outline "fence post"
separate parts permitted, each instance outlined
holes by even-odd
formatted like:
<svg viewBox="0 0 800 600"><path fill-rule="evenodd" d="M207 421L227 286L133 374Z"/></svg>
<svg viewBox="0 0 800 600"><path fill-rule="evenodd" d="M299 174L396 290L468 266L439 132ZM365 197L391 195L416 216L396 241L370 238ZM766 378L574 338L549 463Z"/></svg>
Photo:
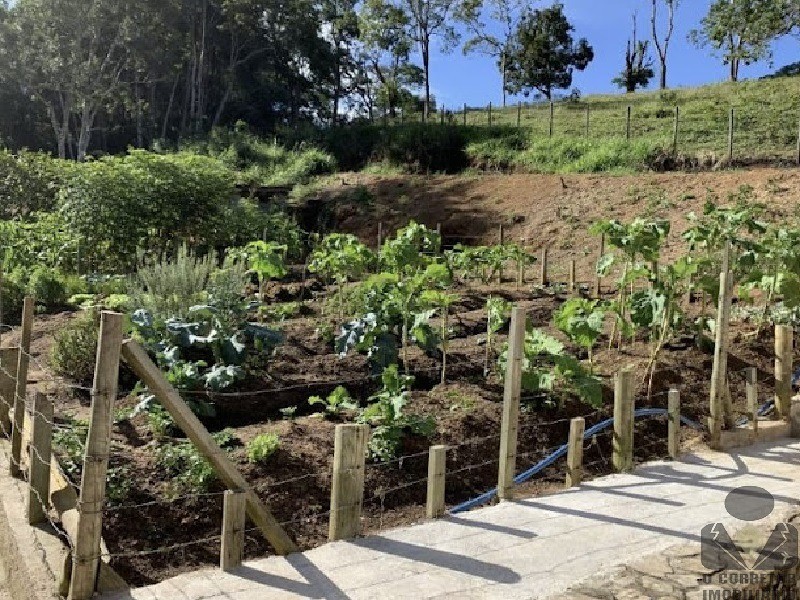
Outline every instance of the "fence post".
<svg viewBox="0 0 800 600"><path fill-rule="evenodd" d="M680 391L676 388L671 388L668 393L668 452L670 457L674 460L678 458L680 451L680 429L681 425L680 416L681 411L680 406Z"/></svg>
<svg viewBox="0 0 800 600"><path fill-rule="evenodd" d="M634 424L633 415L634 409L633 386L633 372L629 367L615 374L613 452L612 461L615 469L620 472L627 472L633 469L633 442Z"/></svg>
<svg viewBox="0 0 800 600"><path fill-rule="evenodd" d="M445 514L445 484L446 456L447 446L443 445L430 446L429 455L427 489L426 516L431 519L439 518Z"/></svg>
<svg viewBox="0 0 800 600"><path fill-rule="evenodd" d="M550 100L549 113L549 137L553 137L554 127L554 102Z"/></svg>
<svg viewBox="0 0 800 600"><path fill-rule="evenodd" d="M585 111L585 136L588 138L590 134L590 108L587 104Z"/></svg>
<svg viewBox="0 0 800 600"><path fill-rule="evenodd" d="M518 101L517 108L517 127L521 127L521 114L522 106L521 101Z"/></svg>
<svg viewBox="0 0 800 600"><path fill-rule="evenodd" d="M87 600L93 596L100 557L100 546L102 526L102 508L104 503L113 411L113 402L117 394L120 353L123 337L123 326L124 318L122 314L104 311L101 316L88 436L86 441L79 501L79 512L77 530L74 542L70 595L70 600Z"/></svg>
<svg viewBox="0 0 800 600"><path fill-rule="evenodd" d="M800 164L800 119L798 122L798 134L796 152L796 162L799 166Z"/></svg>
<svg viewBox="0 0 800 600"><path fill-rule="evenodd" d="M492 124L492 104L493 103L489 102L488 107L488 124L491 128Z"/></svg>
<svg viewBox="0 0 800 600"><path fill-rule="evenodd" d="M728 162L731 163L733 162L734 143L734 135L735 115L734 108L730 108L729 115L729 121L728 144Z"/></svg>
<svg viewBox="0 0 800 600"><path fill-rule="evenodd" d="M517 287L522 286L525 282L525 262L524 258L518 262L517 269ZM520 238L520 246L523 252L527 243L527 238Z"/></svg>
<svg viewBox="0 0 800 600"><path fill-rule="evenodd" d="M383 224L380 220L378 224L377 237L377 249L379 256L381 251L383 243Z"/></svg>
<svg viewBox="0 0 800 600"><path fill-rule="evenodd" d="M498 496L500 500L510 499L512 495L513 481L516 469L517 438L522 376L522 364L524 352L524 342L526 330L526 314L524 309L515 305L512 310L509 337L509 348L506 368L500 444L498 484Z"/></svg>
<svg viewBox="0 0 800 600"><path fill-rule="evenodd" d="M504 226L502 223L499 225L498 236L499 246L504 246L505 234ZM503 265L501 262L498 272L498 283L502 283L504 276L504 272Z"/></svg>
<svg viewBox="0 0 800 600"><path fill-rule="evenodd" d="M0 349L0 433L10 439L11 437L11 417L13 406L16 387L17 371L19 363L20 348L18 347Z"/></svg>
<svg viewBox="0 0 800 600"><path fill-rule="evenodd" d="M220 558L220 569L224 571L230 571L241 566L244 552L244 542L246 511L246 496L244 492L239 490L225 490L223 500L223 515Z"/></svg>
<svg viewBox="0 0 800 600"><path fill-rule="evenodd" d="M365 456L370 428L367 424L341 424L336 426L330 510L329 541L351 538L360 534L364 487Z"/></svg>
<svg viewBox="0 0 800 600"><path fill-rule="evenodd" d="M673 137L673 155L677 156L678 141L679 131L679 107L676 105L675 110L674 126Z"/></svg>
<svg viewBox="0 0 800 600"><path fill-rule="evenodd" d="M626 140L630 141L631 137L631 116L632 108L629 104L626 109Z"/></svg>
<svg viewBox="0 0 800 600"><path fill-rule="evenodd" d="M35 392L33 400L32 433L31 431L29 466L29 492L27 502L27 515L29 524L35 525L46 521L50 494L50 468L51 462L52 428L54 410L53 401L40 392Z"/></svg>
<svg viewBox="0 0 800 600"><path fill-rule="evenodd" d="M731 274L729 270L729 253L730 245L726 244L723 258L723 266L720 275L720 282L715 337L714 354L712 372L710 396L710 414L709 425L712 448L719 449L724 416L723 397L727 384L727 366L728 324L730 317Z"/></svg>
<svg viewBox="0 0 800 600"><path fill-rule="evenodd" d="M575 417L570 421L570 425L567 454L567 462L566 485L567 488L579 485L582 479L583 447L583 440L585 429L585 419L582 417Z"/></svg>
<svg viewBox="0 0 800 600"><path fill-rule="evenodd" d="M466 126L467 124L467 111L468 111L466 102L465 104L464 102L463 115L463 125Z"/></svg>
<svg viewBox="0 0 800 600"><path fill-rule="evenodd" d="M548 258L548 250L546 246L541 252L540 279L540 284L543 288L548 285L548 264L547 266Z"/></svg>
<svg viewBox="0 0 800 600"><path fill-rule="evenodd" d="M780 419L788 419L790 414L793 340L793 327L785 325L775 325L775 405L777 414Z"/></svg>
<svg viewBox="0 0 800 600"><path fill-rule="evenodd" d="M578 292L576 277L576 260L572 258L570 262L569 275L569 292L574 294Z"/></svg>
<svg viewBox="0 0 800 600"><path fill-rule="evenodd" d="M22 475L21 463L22 445L22 431L25 414L25 404L31 343L31 336L34 316L35 300L32 296L26 296L24 300L21 330L21 337L15 390L13 402L11 429L11 449L10 472L11 476L18 478Z"/></svg>
<svg viewBox="0 0 800 600"><path fill-rule="evenodd" d="M746 387L746 397L748 414L754 438L757 438L758 430L758 400L757 377L757 367L749 367L745 369Z"/></svg>
<svg viewBox="0 0 800 600"><path fill-rule="evenodd" d="M595 283L595 297L599 299L601 298L601 294L602 278L599 273L597 273ZM599 250L598 263L599 265L599 262L605 254L605 233L601 234Z"/></svg>

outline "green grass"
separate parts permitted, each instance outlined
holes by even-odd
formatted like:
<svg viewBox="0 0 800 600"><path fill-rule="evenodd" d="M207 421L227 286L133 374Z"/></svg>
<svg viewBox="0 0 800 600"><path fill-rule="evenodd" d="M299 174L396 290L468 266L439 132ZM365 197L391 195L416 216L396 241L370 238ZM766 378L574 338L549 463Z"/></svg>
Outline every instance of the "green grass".
<svg viewBox="0 0 800 600"><path fill-rule="evenodd" d="M729 112L732 107L735 111L734 156L740 159L786 159L795 157L800 119L800 76L710 85L703 87L623 94L587 96L578 102L558 101L554 105L553 138L589 139L594 140L626 139L626 107L631 106L631 138L651 145L671 148L673 136L676 106L679 110L678 153L692 155L712 153L723 156L727 153ZM549 138L550 106L546 103L529 103L522 106L520 123L532 139ZM515 106L492 109L492 125L517 127L517 110ZM486 107L467 109L467 125L484 126L488 124L488 111ZM463 107L448 117L455 124L463 124ZM589 128L587 137L586 122L587 108L589 113Z"/></svg>

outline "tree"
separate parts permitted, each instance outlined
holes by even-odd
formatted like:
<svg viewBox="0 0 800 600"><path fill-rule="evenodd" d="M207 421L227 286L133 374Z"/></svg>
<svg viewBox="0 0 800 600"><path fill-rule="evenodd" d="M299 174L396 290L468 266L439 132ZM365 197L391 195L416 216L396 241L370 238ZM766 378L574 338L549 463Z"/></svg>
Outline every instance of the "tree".
<svg viewBox="0 0 800 600"><path fill-rule="evenodd" d="M501 34L497 35L490 33L490 27L482 21L482 11L483 5L477 4L469 7L465 14L465 20L471 36L463 46L463 54L477 52L496 59L501 76L502 104L506 107L508 62L517 26L520 20L523 6L523 0L487 0L490 8L489 18L498 25Z"/></svg>
<svg viewBox="0 0 800 600"><path fill-rule="evenodd" d="M703 18L700 28L689 33L689 40L699 47L710 46L713 52L722 58L724 64L730 66L730 80L734 82L738 81L741 63L748 65L771 56L770 43L780 34L785 31L787 4L781 1L769 0L714 0L707 15Z"/></svg>
<svg viewBox="0 0 800 600"><path fill-rule="evenodd" d="M655 45L660 64L660 89L666 89L667 85L667 54L674 30L674 22L675 12L681 0L652 0L651 22L652 34L652 38ZM658 34L658 19L657 10L659 3L663 3L667 9L666 31L661 39Z"/></svg>
<svg viewBox="0 0 800 600"><path fill-rule="evenodd" d="M509 60L509 69L507 89L510 93L523 93L527 95L531 89L536 89L548 99L552 99L553 91L557 89L568 89L572 84L574 70L583 71L594 58L594 52L585 37L575 42L572 35L574 28L568 21L563 11L563 4L557 3L548 8L534 10L523 17L518 26Z"/></svg>
<svg viewBox="0 0 800 600"><path fill-rule="evenodd" d="M354 45L358 37L358 16L356 12L354 0L326 0L323 4L322 17L329 26L326 38L330 44L333 67L331 92L332 108L332 120L334 124L338 122L340 110L340 104L345 96L353 91L353 86L357 78L358 65L357 65Z"/></svg>
<svg viewBox="0 0 800 600"><path fill-rule="evenodd" d="M647 41L637 41L637 32L636 15L634 12L633 19L633 29L632 38L628 39L625 60L625 68L618 77L613 80L615 84L624 89L629 93L635 92L637 88L646 88L649 82L654 76L654 72L652 68L652 60L648 53L648 47L649 45Z"/></svg>

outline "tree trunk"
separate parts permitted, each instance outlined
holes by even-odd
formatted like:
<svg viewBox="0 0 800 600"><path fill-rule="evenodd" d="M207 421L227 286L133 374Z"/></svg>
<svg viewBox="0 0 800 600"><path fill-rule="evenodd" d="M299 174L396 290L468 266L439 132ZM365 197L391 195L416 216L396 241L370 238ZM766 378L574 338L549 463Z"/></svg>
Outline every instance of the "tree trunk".
<svg viewBox="0 0 800 600"><path fill-rule="evenodd" d="M506 86L507 78L506 59L505 52L502 52L501 55L500 66L501 74L502 96L502 105L505 109L507 100Z"/></svg>
<svg viewBox="0 0 800 600"><path fill-rule="evenodd" d="M730 62L730 78L731 82L738 82L739 62L739 58L732 58Z"/></svg>
<svg viewBox="0 0 800 600"><path fill-rule="evenodd" d="M161 139L166 140L167 135L167 131L171 113L175 98L176 92L180 77L176 75L172 88L168 103L162 124L161 133Z"/></svg>
<svg viewBox="0 0 800 600"><path fill-rule="evenodd" d="M89 104L85 102L81 114L79 136L77 145L76 158L79 163L85 160L91 137L91 133L95 117L95 113Z"/></svg>
<svg viewBox="0 0 800 600"><path fill-rule="evenodd" d="M422 55L425 85L425 97L423 111L423 122L428 120L430 113L430 80L429 57L429 40L425 39L422 46Z"/></svg>
<svg viewBox="0 0 800 600"><path fill-rule="evenodd" d="M232 92L233 84L230 80L227 85L224 93L217 108L212 124L212 129L218 126L224 113L224 110Z"/></svg>
<svg viewBox="0 0 800 600"><path fill-rule="evenodd" d="M660 59L661 64L660 85L660 90L665 90L667 86L667 68L666 59Z"/></svg>

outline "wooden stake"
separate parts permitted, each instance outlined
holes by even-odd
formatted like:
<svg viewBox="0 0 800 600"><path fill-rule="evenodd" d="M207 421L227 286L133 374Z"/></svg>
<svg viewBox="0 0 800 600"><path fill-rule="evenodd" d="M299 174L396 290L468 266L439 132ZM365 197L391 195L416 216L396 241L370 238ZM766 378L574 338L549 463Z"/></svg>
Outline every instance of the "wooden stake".
<svg viewBox="0 0 800 600"><path fill-rule="evenodd" d="M569 277L569 291L573 294L577 292L576 269L576 260L573 258L570 262Z"/></svg>
<svg viewBox="0 0 800 600"><path fill-rule="evenodd" d="M793 327L786 325L775 325L775 404L777 417L787 420L790 416L791 398L792 357L793 349Z"/></svg>
<svg viewBox="0 0 800 600"><path fill-rule="evenodd" d="M0 434L9 439L11 438L11 416L13 408L20 351L19 347L0 349Z"/></svg>
<svg viewBox="0 0 800 600"><path fill-rule="evenodd" d="M518 102L517 107L517 127L521 127L521 114L522 106L521 102Z"/></svg>
<svg viewBox="0 0 800 600"><path fill-rule="evenodd" d="M799 166L800 164L800 122L799 120L798 130L798 134L796 152L796 162ZM0 320L1 322L1 317Z"/></svg>
<svg viewBox="0 0 800 600"><path fill-rule="evenodd" d="M361 532L361 516L364 492L365 457L370 430L369 424L340 424L335 427L334 459L330 508L329 541L333 541L355 537Z"/></svg>
<svg viewBox="0 0 800 600"><path fill-rule="evenodd" d="M32 331L35 306L35 299L31 296L24 297L19 356L15 391L13 403L11 430L11 449L10 472L12 477L20 478L22 474L21 462L22 446L22 432L25 415L25 403Z"/></svg>
<svg viewBox="0 0 800 600"><path fill-rule="evenodd" d="M629 368L615 373L614 408L614 430L612 452L613 452L612 461L615 468L618 472L630 472L633 467L633 445L634 423L633 414L634 410L633 385L633 371Z"/></svg>
<svg viewBox="0 0 800 600"><path fill-rule="evenodd" d="M467 111L468 111L466 102L465 104L464 102L463 115L463 125L466 126L467 124Z"/></svg>
<svg viewBox="0 0 800 600"><path fill-rule="evenodd" d="M73 550L73 563L69 600L88 600L94 594L100 556L103 505L105 501L106 481L113 415L113 402L117 394L120 352L123 336L124 315L105 311L101 315L101 320L88 435L86 440L79 503L80 510L78 527Z"/></svg>
<svg viewBox="0 0 800 600"><path fill-rule="evenodd" d="M512 498L513 480L516 469L517 439L521 390L522 368L522 363L524 356L524 342L526 330L526 314L523 308L515 306L512 310L509 338L509 346L506 370L500 441L498 485L498 496L500 500L506 500Z"/></svg>
<svg viewBox="0 0 800 600"><path fill-rule="evenodd" d="M632 107L628 104L626 111L626 140L630 141L631 137L631 117Z"/></svg>
<svg viewBox="0 0 800 600"><path fill-rule="evenodd" d="M380 220L378 224L377 237L377 249L379 255L382 249L383 241L383 224Z"/></svg>
<svg viewBox="0 0 800 600"><path fill-rule="evenodd" d="M583 440L585 429L585 420L582 416L571 419L569 433L567 455L567 463L566 486L568 488L576 486L580 484L582 480L583 446Z"/></svg>
<svg viewBox="0 0 800 600"><path fill-rule="evenodd" d="M493 103L489 102L488 107L488 124L491 128L492 124L492 104Z"/></svg>
<svg viewBox="0 0 800 600"><path fill-rule="evenodd" d="M243 559L246 517L246 495L243 491L225 490L223 501L223 515L220 560L220 569L227 572L240 567Z"/></svg>
<svg viewBox="0 0 800 600"><path fill-rule="evenodd" d="M673 138L673 155L677 157L678 149L679 125L679 117L680 112L678 106L676 106L675 109L674 125Z"/></svg>
<svg viewBox="0 0 800 600"><path fill-rule="evenodd" d="M247 515L256 526L260 529L277 553L284 555L299 550L270 512L268 507L252 489L225 452L221 450L219 446L189 407L150 358L142 346L133 340L128 340L122 344L122 356L142 381L171 415L177 425L210 463L221 480L228 488L245 491L247 501Z"/></svg>
<svg viewBox="0 0 800 600"><path fill-rule="evenodd" d="M549 137L553 137L554 127L554 102L551 100L549 108Z"/></svg>
<svg viewBox="0 0 800 600"><path fill-rule="evenodd" d="M735 115L734 108L731 108L729 114L729 121L728 144L728 161L730 165L733 161L734 141L734 135Z"/></svg>
<svg viewBox="0 0 800 600"><path fill-rule="evenodd" d="M754 437L757 438L758 432L758 399L757 376L757 367L749 367L745 369L746 387L746 397L748 413L749 418Z"/></svg>
<svg viewBox="0 0 800 600"><path fill-rule="evenodd" d="M429 519L439 518L445 514L445 486L446 456L447 446L443 445L430 446L428 468L427 492L426 515Z"/></svg>
<svg viewBox="0 0 800 600"><path fill-rule="evenodd" d="M602 277L597 273L595 283L595 297L599 299L601 298ZM601 234L599 252L598 261L599 262L605 254L605 233Z"/></svg>
<svg viewBox="0 0 800 600"><path fill-rule="evenodd" d="M668 393L668 452L670 457L674 460L678 458L680 451L680 429L681 425L680 416L681 411L680 404L680 394L679 390L675 388L671 388Z"/></svg>
<svg viewBox="0 0 800 600"><path fill-rule="evenodd" d="M540 285L545 288L548 284L548 250L546 247L541 250L540 281Z"/></svg>
<svg viewBox="0 0 800 600"><path fill-rule="evenodd" d="M730 316L732 284L731 274L728 270L729 262L730 244L728 243L724 249L722 271L720 275L720 282L715 335L715 343L711 382L710 401L710 415L709 424L711 448L720 449L721 432L726 413L725 406L725 391L727 383L727 359L728 327Z"/></svg>
<svg viewBox="0 0 800 600"><path fill-rule="evenodd" d="M505 236L504 229L504 225L501 223L499 226L498 238L500 247L504 245L504 240ZM504 272L503 265L502 262L498 271L498 283L502 283L504 276Z"/></svg>
<svg viewBox="0 0 800 600"><path fill-rule="evenodd" d="M585 136L588 138L590 134L590 108L587 104L585 111Z"/></svg>
<svg viewBox="0 0 800 600"><path fill-rule="evenodd" d="M29 524L34 525L47 521L47 512L49 507L50 485L51 446L52 442L53 402L46 396L39 392L35 392L33 400L33 408L31 442L31 448L29 462L29 492L27 502L27 516Z"/></svg>

